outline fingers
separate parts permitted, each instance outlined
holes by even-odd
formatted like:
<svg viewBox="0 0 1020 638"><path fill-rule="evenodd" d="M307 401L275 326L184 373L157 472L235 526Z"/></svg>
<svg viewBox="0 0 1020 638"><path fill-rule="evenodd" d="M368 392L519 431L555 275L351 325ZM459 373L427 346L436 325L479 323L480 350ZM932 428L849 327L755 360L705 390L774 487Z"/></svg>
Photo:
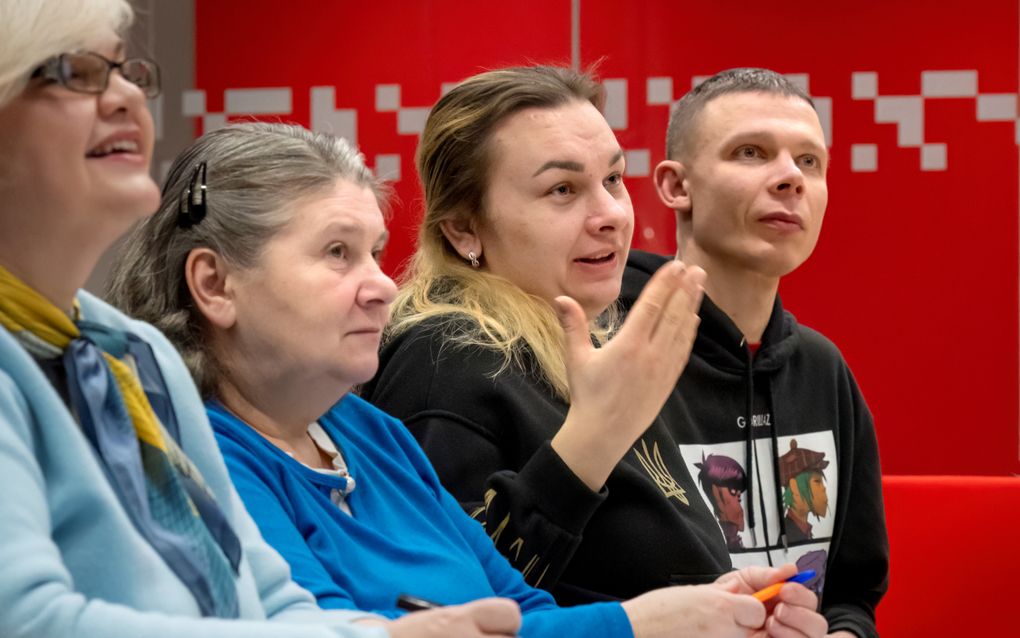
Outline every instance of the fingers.
<svg viewBox="0 0 1020 638"><path fill-rule="evenodd" d="M645 287L629 313L619 338L625 330L629 333L636 334L643 339L651 338L671 297L684 286L686 268L683 263L675 260L666 264L655 272Z"/></svg>
<svg viewBox="0 0 1020 638"><path fill-rule="evenodd" d="M826 619L812 608L794 605L782 601L775 609L765 625L768 635L773 638L821 638L827 635L828 627ZM789 587L797 587L803 588L796 584Z"/></svg>
<svg viewBox="0 0 1020 638"><path fill-rule="evenodd" d="M573 299L567 296L561 296L554 299L558 318L565 334L565 351L568 363L580 360L585 353L593 349L591 342L588 321L581 306Z"/></svg>
<svg viewBox="0 0 1020 638"><path fill-rule="evenodd" d="M766 619L766 610L764 605L756 599L750 596L739 594L730 594L731 606L734 620L739 626L750 629L754 629L762 627L765 623Z"/></svg>
<svg viewBox="0 0 1020 638"><path fill-rule="evenodd" d="M746 583L752 593L758 591L776 583L784 581L797 573L797 569L794 564L789 563L778 567L753 566L742 569L738 572L742 581Z"/></svg>
<svg viewBox="0 0 1020 638"><path fill-rule="evenodd" d="M705 272L699 267L686 268L676 291L668 300L651 337L654 347L666 347L675 342L686 343L688 349L694 338L699 320L698 313L702 297Z"/></svg>
<svg viewBox="0 0 1020 638"><path fill-rule="evenodd" d="M785 580L796 573L796 566L792 564L787 564L777 568L761 566L753 566L730 572L719 577L714 584L721 587L725 586L730 591L734 591L738 593L752 594L769 586Z"/></svg>
<svg viewBox="0 0 1020 638"><path fill-rule="evenodd" d="M465 606L465 610L471 613L480 631L484 634L516 636L520 628L521 622L521 614L518 604L513 600L502 598L489 598L476 601Z"/></svg>
<svg viewBox="0 0 1020 638"><path fill-rule="evenodd" d="M789 583L781 589L778 597L781 603L794 606L801 607L814 611L818 608L818 602L817 595L812 591L801 584L793 583Z"/></svg>
<svg viewBox="0 0 1020 638"><path fill-rule="evenodd" d="M386 628L391 638L508 638L516 636L520 628L521 618L518 604L512 600L491 598L460 605L456 605L427 610L408 614L389 623Z"/></svg>

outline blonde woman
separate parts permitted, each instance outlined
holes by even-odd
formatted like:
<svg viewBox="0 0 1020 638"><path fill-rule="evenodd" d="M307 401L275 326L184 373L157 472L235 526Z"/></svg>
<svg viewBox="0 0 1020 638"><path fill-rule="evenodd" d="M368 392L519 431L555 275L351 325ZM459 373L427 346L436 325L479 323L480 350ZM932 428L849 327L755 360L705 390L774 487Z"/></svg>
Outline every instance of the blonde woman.
<svg viewBox="0 0 1020 638"><path fill-rule="evenodd" d="M469 78L442 97L429 113L416 160L425 195L425 214L413 260L396 299L376 378L364 387L363 397L402 419L426 451L442 481L531 584L550 590L562 605L632 597L669 585L711 583L733 569L713 514L695 495L697 488L668 429L657 416L687 360L696 330L703 271L674 262L663 273L673 296L643 298L608 343L592 348L614 324L611 307L618 295L633 230L633 212L623 177L626 157L600 111L603 91L588 75L553 67L499 69ZM794 604L814 608L815 596L792 584ZM703 571L686 570L697 562Z"/></svg>

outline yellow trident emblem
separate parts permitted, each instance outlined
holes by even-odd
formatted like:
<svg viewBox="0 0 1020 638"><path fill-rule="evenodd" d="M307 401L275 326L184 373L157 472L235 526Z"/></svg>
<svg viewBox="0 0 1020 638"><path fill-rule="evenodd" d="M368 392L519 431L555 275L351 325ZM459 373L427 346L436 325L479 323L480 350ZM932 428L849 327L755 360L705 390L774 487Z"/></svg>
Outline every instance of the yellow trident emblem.
<svg viewBox="0 0 1020 638"><path fill-rule="evenodd" d="M689 506L689 502L684 489L682 489L668 471L660 452L656 441L650 454L646 444L643 439L641 443L642 451L634 447L634 452L642 465L661 490L666 498L675 498L683 504Z"/></svg>

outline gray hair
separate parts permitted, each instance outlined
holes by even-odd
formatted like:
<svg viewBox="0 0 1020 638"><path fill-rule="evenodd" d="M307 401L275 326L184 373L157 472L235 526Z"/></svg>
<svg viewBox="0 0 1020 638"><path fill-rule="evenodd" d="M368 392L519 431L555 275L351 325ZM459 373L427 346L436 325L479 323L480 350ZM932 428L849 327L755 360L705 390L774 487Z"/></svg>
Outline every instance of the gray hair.
<svg viewBox="0 0 1020 638"><path fill-rule="evenodd" d="M695 121L709 102L723 95L735 93L754 92L801 98L814 108L814 104L809 95L785 77L769 69L757 68L735 68L718 73L700 83L681 98L672 108L667 131L666 154L667 159L680 160L689 152L693 134L696 129Z"/></svg>
<svg viewBox="0 0 1020 638"><path fill-rule="evenodd" d="M371 189L383 207L389 191L373 177L356 148L343 139L291 125L259 123L234 124L202 136L176 158L164 184L161 204L155 215L139 224L126 239L107 286L106 298L128 314L154 324L170 339L181 353L204 397L214 396L219 370L209 348L206 322L193 303L184 274L185 263L192 249L209 248L233 265L245 269L256 266L266 244L289 222L295 200L331 190L340 178ZM200 221L186 228L178 227L179 208L199 164L206 162L206 214Z"/></svg>
<svg viewBox="0 0 1020 638"><path fill-rule="evenodd" d="M133 20L132 8L126 0L0 0L0 109L23 91L32 72L43 62L54 55L86 48L112 33L123 35Z"/></svg>

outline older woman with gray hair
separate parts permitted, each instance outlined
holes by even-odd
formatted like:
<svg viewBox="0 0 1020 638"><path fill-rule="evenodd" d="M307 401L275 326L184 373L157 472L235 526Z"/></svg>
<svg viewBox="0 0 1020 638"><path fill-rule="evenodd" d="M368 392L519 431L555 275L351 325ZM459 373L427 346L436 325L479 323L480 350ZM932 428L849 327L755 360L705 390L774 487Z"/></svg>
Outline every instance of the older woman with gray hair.
<svg viewBox="0 0 1020 638"><path fill-rule="evenodd" d="M129 318L80 289L103 252L132 224L158 207L159 191L148 173L155 134L145 100L160 93L159 68L150 59L127 57L121 36L132 22L132 10L125 0L0 0L0 269L0 468L6 488L0 502L0 636L7 638L122 638L142 636L187 636L191 638L300 638L409 636L492 635L478 626L496 624L500 635L514 633L517 615L511 604L499 601L380 627L355 626L351 621L382 622L363 612L322 612L310 595L292 582L286 564L261 538L232 487L194 385L174 348L152 326Z"/></svg>

